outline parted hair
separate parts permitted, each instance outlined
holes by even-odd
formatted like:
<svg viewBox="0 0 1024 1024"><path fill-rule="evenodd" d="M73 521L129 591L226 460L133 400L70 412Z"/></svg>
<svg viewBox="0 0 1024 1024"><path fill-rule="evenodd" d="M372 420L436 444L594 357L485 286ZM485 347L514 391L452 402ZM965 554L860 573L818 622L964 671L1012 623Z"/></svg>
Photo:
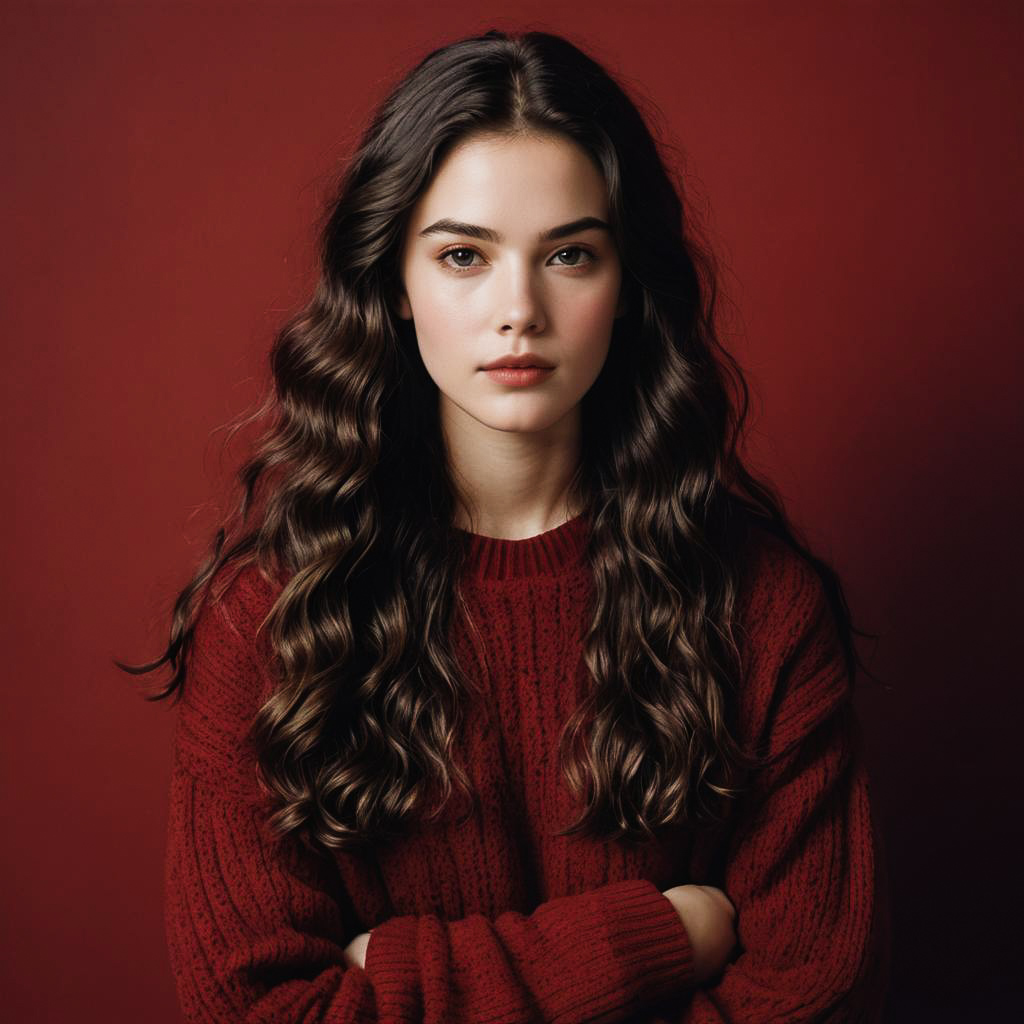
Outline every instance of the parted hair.
<svg viewBox="0 0 1024 1024"><path fill-rule="evenodd" d="M119 667L139 675L165 666L171 678L146 699L161 700L185 688L196 620L218 596L211 584L251 564L284 583L264 624L271 642L276 689L251 723L261 782L271 799L271 821L278 835L294 833L312 847L340 849L399 836L413 816L438 813L456 787L469 794L473 786L451 751L473 688L447 646L449 625L463 602L458 583L469 536L453 526L458 492L441 437L437 390L418 354L414 324L397 316L398 256L411 210L449 149L473 134L552 134L577 144L592 158L606 182L611 230L622 262L625 313L615 321L605 366L581 402L582 448L570 495L591 521L586 553L594 583L582 653L593 683L561 735L560 767L581 811L563 832L640 842L667 825L722 821L758 756L736 742L733 716L741 666L735 628L744 539L754 523L786 541L815 567L833 606L851 678L860 664L847 605L836 572L802 542L773 486L745 467L740 451L750 394L741 369L716 336L717 269L701 224L637 104L609 72L565 38L542 32L489 32L435 49L395 84L374 114L333 190L320 225L318 280L309 301L283 324L270 349L270 388L246 422L261 429L237 472L235 495L202 560L174 603L167 647L155 661Z"/></svg>

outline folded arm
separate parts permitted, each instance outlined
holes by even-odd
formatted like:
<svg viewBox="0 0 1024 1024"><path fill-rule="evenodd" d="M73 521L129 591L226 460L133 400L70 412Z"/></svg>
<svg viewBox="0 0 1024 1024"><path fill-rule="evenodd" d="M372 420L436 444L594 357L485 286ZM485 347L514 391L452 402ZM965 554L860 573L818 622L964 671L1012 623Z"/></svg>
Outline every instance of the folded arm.
<svg viewBox="0 0 1024 1024"><path fill-rule="evenodd" d="M737 908L738 949L719 977L709 985L664 1001L657 1015L637 1016L654 1024L754 1024L813 1022L849 1024L879 1020L888 968L888 909L879 837L871 805L849 677L844 665L834 618L820 583L805 576L793 599L795 641L780 671L765 736L769 761L746 793L727 854L722 887Z"/></svg>
<svg viewBox="0 0 1024 1024"><path fill-rule="evenodd" d="M343 949L356 930L343 919L335 874L297 844L270 841L256 808L222 794L213 783L177 769L173 774L167 873L167 925L171 959L187 1021L299 1022L398 1021L548 1021L627 1020L634 1010L673 990L690 966L690 949L671 904L652 884L644 880L616 882L585 893L549 900L527 915L509 911L492 920L479 914L448 922L433 915L394 916L374 926L364 968L346 965Z"/></svg>
<svg viewBox="0 0 1024 1024"><path fill-rule="evenodd" d="M245 585L237 583L221 603L202 613L175 734L166 863L166 928L172 967L186 1021L302 1024L382 1021L519 1022L627 1021L639 1009L676 990L692 973L692 949L671 902L648 880L619 881L579 894L552 899L527 914L509 911L492 920L478 913L451 922L432 915L402 915L379 921L359 921L333 858L315 855L296 840L271 836L253 785L255 764L244 735L266 685L253 636L265 610ZM348 941L372 926L364 968L347 963L344 953Z"/></svg>

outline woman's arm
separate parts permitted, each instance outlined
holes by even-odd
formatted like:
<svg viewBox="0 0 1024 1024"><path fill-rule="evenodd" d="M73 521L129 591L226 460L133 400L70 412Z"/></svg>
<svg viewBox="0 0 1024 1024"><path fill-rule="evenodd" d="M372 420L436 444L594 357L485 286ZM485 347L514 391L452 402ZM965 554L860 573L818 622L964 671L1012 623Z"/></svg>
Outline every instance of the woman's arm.
<svg viewBox="0 0 1024 1024"><path fill-rule="evenodd" d="M692 980L694 984L701 984L721 971L735 946L736 940L734 927L735 909L723 891L715 887L687 883L663 892L677 913L688 935L692 952ZM371 930L356 935L348 944L343 952L345 963L364 968Z"/></svg>
<svg viewBox="0 0 1024 1024"><path fill-rule="evenodd" d="M726 859L723 888L737 909L738 955L710 985L663 1002L656 1016L640 1014L635 1019L661 1024L750 1024L814 1022L850 1023L879 1021L888 974L889 922L882 851L872 809L848 675L845 670L834 620L820 581L809 571L799 573L779 596L786 613L779 627L788 638L785 658L771 669L776 678L764 732L770 760L747 793Z"/></svg>
<svg viewBox="0 0 1024 1024"><path fill-rule="evenodd" d="M317 1022L443 1020L449 1022L492 1020L506 1022L628 1020L635 1010L674 990L689 968L689 947L670 903L648 881L621 882L542 904L530 915L506 912L492 921L479 914L448 922L432 915L390 917L374 928L367 967L350 967L343 952L353 932L346 932L334 875L296 846L269 843L253 808L221 794L215 785L177 771L173 778L167 878L167 929L171 960L185 1019L190 1022ZM658 942L658 953L650 953L648 939Z"/></svg>
<svg viewBox="0 0 1024 1024"><path fill-rule="evenodd" d="M244 735L265 689L253 635L271 601L258 599L259 587L243 574L220 603L204 612L198 626L176 727L167 848L166 923L171 961L186 1021L236 1024L445 1020L449 1022L623 1021L692 980L692 954L687 935L670 901L648 880L617 881L588 892L546 901L529 914L506 912L492 920L478 913L450 922L433 915L405 915L357 924L337 867L328 857L315 857L299 843L271 838L250 785L256 767ZM374 926L363 968L347 963L344 948L368 925Z"/></svg>

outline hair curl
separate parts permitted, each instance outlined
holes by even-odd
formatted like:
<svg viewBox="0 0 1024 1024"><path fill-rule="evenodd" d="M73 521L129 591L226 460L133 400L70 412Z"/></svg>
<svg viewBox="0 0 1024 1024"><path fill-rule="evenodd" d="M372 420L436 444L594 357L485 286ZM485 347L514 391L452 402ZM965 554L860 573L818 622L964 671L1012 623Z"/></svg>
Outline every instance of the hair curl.
<svg viewBox="0 0 1024 1024"><path fill-rule="evenodd" d="M173 678L149 700L165 699L183 687L194 627L216 577L251 564L285 582L266 622L280 684L252 723L261 778L273 797L272 826L320 848L341 848L396 836L435 786L445 803L455 785L469 793L472 783L450 754L471 686L445 646L456 604L466 535L453 527L456 490L439 429L436 388L419 359L413 325L395 315L398 255L411 209L450 147L474 133L554 133L583 147L604 175L614 236L622 261L627 312L616 320L606 364L582 402L582 451L571 494L592 522L587 557L594 570L593 607L583 653L594 684L562 733L561 768L583 811L563 832L637 841L682 820L715 821L756 759L738 745L729 729L740 659L733 630L744 532L755 522L782 538L811 562L821 576L836 615L851 677L860 663L837 574L798 540L771 485L747 471L737 451L749 403L742 370L716 338L717 268L637 106L601 66L562 37L540 32L511 35L492 30L430 52L393 90L375 114L344 173L321 226L319 281L309 303L284 324L271 349L272 387L250 420L266 427L237 476L237 501L216 532L210 551L174 604L168 647L156 661L121 669L140 674L168 664Z"/></svg>

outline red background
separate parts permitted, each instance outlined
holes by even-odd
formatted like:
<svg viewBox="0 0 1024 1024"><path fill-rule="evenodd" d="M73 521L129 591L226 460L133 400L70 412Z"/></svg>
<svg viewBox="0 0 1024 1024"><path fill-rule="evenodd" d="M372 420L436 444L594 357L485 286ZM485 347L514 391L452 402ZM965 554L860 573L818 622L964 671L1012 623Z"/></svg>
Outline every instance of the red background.
<svg viewBox="0 0 1024 1024"><path fill-rule="evenodd" d="M892 1020L999 1020L1021 952L1012 904L1019 865L1019 716L1021 353L1021 14L1019 4L631 4L504 3L493 18L477 3L437 3L381 4L8 4L1 15L4 244L3 478L6 482L3 772L5 945L0 983L7 1020L173 1022L178 1016L164 943L160 895L172 710L140 700L109 658L145 659L163 642L168 604L205 546L212 513L202 507L225 481L216 429L255 399L273 329L306 294L313 265L311 228L322 194L389 82L432 46L493 26L542 28L570 35L659 108L657 128L686 160L695 190L704 196L733 308L726 337L755 387L754 462L775 479L813 544L841 570L858 624L882 636L863 653L892 689L864 686L858 697L876 800L886 833L896 931Z"/></svg>

